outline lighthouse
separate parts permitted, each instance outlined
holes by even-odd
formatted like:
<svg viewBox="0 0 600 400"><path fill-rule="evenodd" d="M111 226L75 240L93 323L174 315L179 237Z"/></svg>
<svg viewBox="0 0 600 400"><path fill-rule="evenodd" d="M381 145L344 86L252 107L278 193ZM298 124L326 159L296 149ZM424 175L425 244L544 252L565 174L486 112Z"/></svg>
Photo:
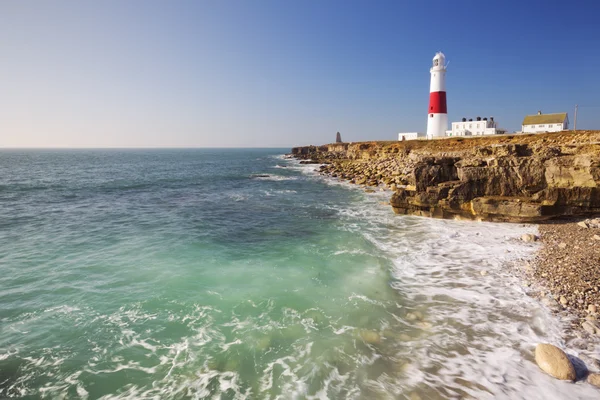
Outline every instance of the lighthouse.
<svg viewBox="0 0 600 400"><path fill-rule="evenodd" d="M445 79L446 72L445 57L442 52L437 52L433 60L433 65L430 71L431 76L430 85L430 96L428 113L427 136L429 139L437 137L445 137L448 124Z"/></svg>

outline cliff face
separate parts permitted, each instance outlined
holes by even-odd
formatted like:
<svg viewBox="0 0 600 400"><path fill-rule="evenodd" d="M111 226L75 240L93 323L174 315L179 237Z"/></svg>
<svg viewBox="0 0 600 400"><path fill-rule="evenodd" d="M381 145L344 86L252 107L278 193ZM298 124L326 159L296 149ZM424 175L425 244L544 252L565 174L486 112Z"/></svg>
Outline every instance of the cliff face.
<svg viewBox="0 0 600 400"><path fill-rule="evenodd" d="M587 215L600 214L600 131L577 131L546 134L482 137L478 138L458 138L430 141L340 143L321 146L298 147L291 150L294 156L326 164L320 167L322 173L358 184L370 186L385 185L394 192L390 201L395 213L444 218L459 218L519 222L534 222L564 215Z"/></svg>

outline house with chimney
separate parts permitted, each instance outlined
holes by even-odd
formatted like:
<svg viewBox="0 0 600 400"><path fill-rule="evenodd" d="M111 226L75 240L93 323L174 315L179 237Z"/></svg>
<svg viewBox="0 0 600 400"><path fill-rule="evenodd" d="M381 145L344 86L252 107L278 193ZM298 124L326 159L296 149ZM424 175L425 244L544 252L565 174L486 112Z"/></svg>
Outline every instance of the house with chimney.
<svg viewBox="0 0 600 400"><path fill-rule="evenodd" d="M560 113L544 114L540 111L535 115L526 115L522 124L522 133L529 133L556 132L560 131L568 130L569 121L568 118L568 113Z"/></svg>

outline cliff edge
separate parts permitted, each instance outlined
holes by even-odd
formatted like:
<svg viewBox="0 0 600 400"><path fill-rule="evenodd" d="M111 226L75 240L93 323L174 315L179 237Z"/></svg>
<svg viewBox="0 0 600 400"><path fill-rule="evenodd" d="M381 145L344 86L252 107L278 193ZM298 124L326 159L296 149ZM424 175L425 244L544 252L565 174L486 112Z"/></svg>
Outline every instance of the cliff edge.
<svg viewBox="0 0 600 400"><path fill-rule="evenodd" d="M429 141L408 141L337 143L320 146L294 147L291 152L294 157L325 165L320 166L320 172L355 184L371 186L385 186L394 191L390 203L395 213L442 218L461 218L494 221L523 222L537 222L561 216L586 216L600 214L600 131L565 131L557 133L440 139Z"/></svg>

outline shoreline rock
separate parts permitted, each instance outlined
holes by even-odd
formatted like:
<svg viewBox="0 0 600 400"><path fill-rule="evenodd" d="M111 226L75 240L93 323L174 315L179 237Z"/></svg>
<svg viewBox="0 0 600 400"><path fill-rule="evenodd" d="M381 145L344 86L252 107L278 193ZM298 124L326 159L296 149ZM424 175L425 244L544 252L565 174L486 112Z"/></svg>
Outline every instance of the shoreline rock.
<svg viewBox="0 0 600 400"><path fill-rule="evenodd" d="M584 228L575 220L562 220L538 225L541 247L524 272L528 280L538 281L547 295L554 299L559 307L558 311L574 316L573 326L579 329L583 328L587 332L600 338L600 326L598 310L600 306L600 248L593 236L600 233L600 228Z"/></svg>
<svg viewBox="0 0 600 400"><path fill-rule="evenodd" d="M490 221L535 223L563 216L591 216L600 213L600 131L579 131L542 134L457 138L427 141L339 143L320 146L295 147L291 153L296 158L321 164L320 173L356 184L370 186L384 186L394 191L390 203L395 213L441 218L459 218Z"/></svg>
<svg viewBox="0 0 600 400"><path fill-rule="evenodd" d="M541 369L548 374L558 379L563 380L575 381L577 377L575 369L565 352L554 345L541 343L536 346L535 353L535 358L536 362Z"/></svg>

